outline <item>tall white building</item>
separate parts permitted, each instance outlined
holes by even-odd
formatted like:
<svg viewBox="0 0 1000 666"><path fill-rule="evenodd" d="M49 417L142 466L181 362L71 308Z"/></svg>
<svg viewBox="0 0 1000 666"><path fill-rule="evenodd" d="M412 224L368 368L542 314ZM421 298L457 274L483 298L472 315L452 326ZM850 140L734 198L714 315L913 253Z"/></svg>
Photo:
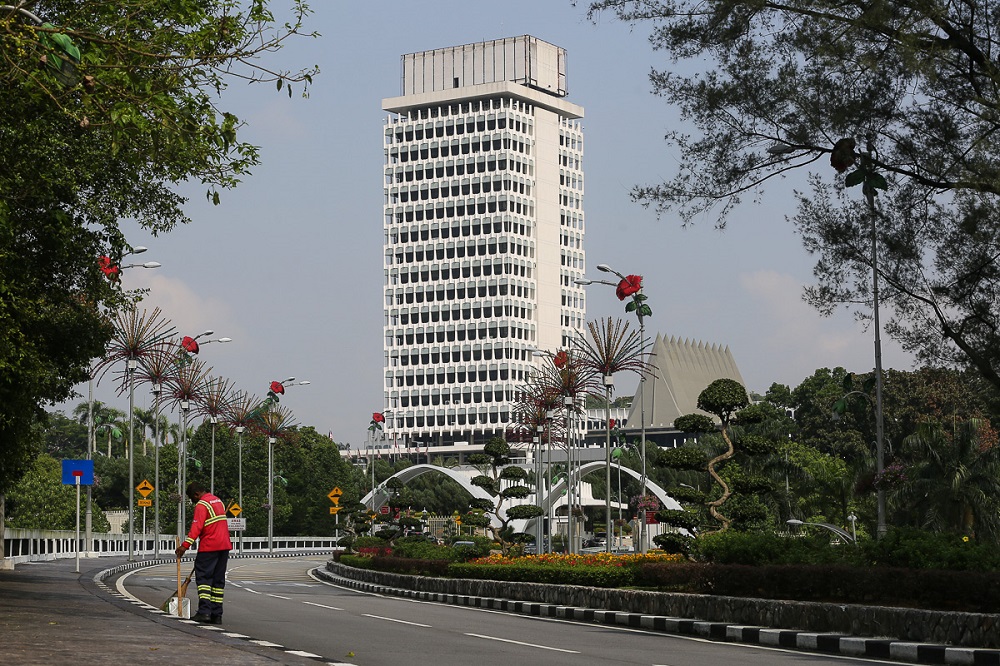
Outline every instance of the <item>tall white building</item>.
<svg viewBox="0 0 1000 666"><path fill-rule="evenodd" d="M384 133L384 365L385 437L398 449L418 447L433 457L479 449L491 436L502 435L510 424L516 395L533 365L551 361L527 351L564 349L585 320L584 290L573 282L585 273L582 108L567 101L566 51L529 35L403 55L401 96L382 100L387 116Z"/></svg>

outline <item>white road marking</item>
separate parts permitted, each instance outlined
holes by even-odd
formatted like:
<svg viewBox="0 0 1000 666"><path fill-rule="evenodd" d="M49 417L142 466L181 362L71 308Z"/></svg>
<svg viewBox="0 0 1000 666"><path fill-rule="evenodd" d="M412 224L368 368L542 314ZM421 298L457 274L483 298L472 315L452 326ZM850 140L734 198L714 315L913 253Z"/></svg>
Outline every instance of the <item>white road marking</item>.
<svg viewBox="0 0 1000 666"><path fill-rule="evenodd" d="M466 636L474 637L508 643L529 647L572 654L580 654L579 651L565 649L535 644L509 639L472 633L465 633Z"/></svg>
<svg viewBox="0 0 1000 666"><path fill-rule="evenodd" d="M256 590L254 590L250 588L242 588L249 592L260 595L262 593Z"/></svg>
<svg viewBox="0 0 1000 666"><path fill-rule="evenodd" d="M282 645L262 640L251 640L248 642L264 647L280 648L284 649Z"/></svg>
<svg viewBox="0 0 1000 666"><path fill-rule="evenodd" d="M336 607L326 605L313 602L304 602L304 604L323 608L338 611L343 611L344 609Z"/></svg>
<svg viewBox="0 0 1000 666"><path fill-rule="evenodd" d="M290 600L290 598L288 597L268 593L267 596L268 596L285 600Z"/></svg>
<svg viewBox="0 0 1000 666"><path fill-rule="evenodd" d="M430 625L412 622L402 620L369 614L362 614L362 616L377 619L399 623L409 625L427 628L433 627Z"/></svg>

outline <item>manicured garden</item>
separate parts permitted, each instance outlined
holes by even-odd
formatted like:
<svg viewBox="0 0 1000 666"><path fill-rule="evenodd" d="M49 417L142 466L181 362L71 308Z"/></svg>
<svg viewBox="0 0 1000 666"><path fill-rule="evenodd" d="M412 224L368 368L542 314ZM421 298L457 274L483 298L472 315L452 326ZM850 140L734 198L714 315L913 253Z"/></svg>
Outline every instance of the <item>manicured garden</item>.
<svg viewBox="0 0 1000 666"><path fill-rule="evenodd" d="M833 544L824 536L799 537L782 534L727 532L695 538L690 556L654 551L644 554L550 554L530 555L489 553L490 540L477 536L474 547L438 545L422 539L400 539L396 544L369 537L358 540L352 552L337 557L342 564L387 572L456 578L639 589L668 592L892 606L976 612L995 612L1000 594L1000 554L988 544L965 538L908 529L890 531L882 540L864 540L856 544Z"/></svg>

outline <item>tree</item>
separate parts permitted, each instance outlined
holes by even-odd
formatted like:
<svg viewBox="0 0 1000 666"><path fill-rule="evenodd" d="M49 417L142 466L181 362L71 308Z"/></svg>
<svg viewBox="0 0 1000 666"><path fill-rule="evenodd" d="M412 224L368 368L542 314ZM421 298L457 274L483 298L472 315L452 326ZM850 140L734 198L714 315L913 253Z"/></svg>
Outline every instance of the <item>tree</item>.
<svg viewBox="0 0 1000 666"><path fill-rule="evenodd" d="M120 291L120 261L129 248L118 222L127 218L158 234L188 221L175 185L192 179L205 184L209 197L218 203L220 190L232 187L259 162L259 149L239 140L240 119L219 107L222 93L230 80L275 81L279 89L293 82L302 92L316 70L280 71L269 68L259 59L278 50L289 38L300 34L309 9L301 0L289 0L288 16L275 17L267 0L178 3L138 0L123 12L119 3L102 0L55 0L43 3L28 2L0 9L0 160L0 339L6 342L0 349L0 495L19 476L30 457L29 432L33 423L44 418L44 405L69 399L74 386L88 378L90 359L101 356L111 335L110 318L132 298Z"/></svg>
<svg viewBox="0 0 1000 666"><path fill-rule="evenodd" d="M721 434L727 446L726 451L708 461L707 468L710 475L722 489L722 494L719 498L709 501L707 505L712 516L722 524L721 532L727 530L732 521L718 510L732 494L731 488L720 476L716 470L718 464L731 458L735 452L734 446L729 434L729 427L734 415L748 405L748 396L745 388L737 381L725 378L714 381L700 393L697 402L698 408L718 417L721 422Z"/></svg>
<svg viewBox="0 0 1000 666"><path fill-rule="evenodd" d="M11 526L29 529L69 530L74 529L76 522L76 491L73 485L62 484L62 475L59 461L44 453L36 458L30 470L11 490L8 500L8 521ZM100 506L93 509L94 530L108 532L110 526Z"/></svg>
<svg viewBox="0 0 1000 666"><path fill-rule="evenodd" d="M634 198L661 211L676 210L686 223L714 208L721 227L744 195L757 196L772 179L831 161L811 177L811 194L799 193L795 222L808 250L817 255L817 284L806 291L807 299L823 313L842 305L860 308L859 315L870 316L872 276L872 223L877 240L882 297L895 313L886 330L923 361L937 365L970 364L995 386L1000 386L1000 286L997 279L1000 242L1000 73L995 54L1000 45L1000 6L985 2L942 3L889 0L873 3L808 2L776 3L728 0L707 4L686 0L600 0L589 4L591 16L607 10L626 22L652 22L651 44L671 56L673 67L651 73L653 91L679 110L684 125L668 133L667 140L679 149L680 171L667 182L636 187ZM862 181L887 189L874 209L844 188ZM701 71L685 75L689 62Z"/></svg>
<svg viewBox="0 0 1000 666"><path fill-rule="evenodd" d="M898 462L888 466L879 482L884 483L892 504L901 518L918 527L978 537L996 543L1000 537L1000 452L996 442L997 436L987 421L974 419L966 421L952 421L947 427L940 423L926 423L921 425L914 434L906 438Z"/></svg>
<svg viewBox="0 0 1000 666"><path fill-rule="evenodd" d="M483 453L469 456L470 463L478 468L480 473L471 480L472 484L485 490L494 499L473 499L470 503L471 507L482 512L484 520L478 522L479 526L488 527L495 540L499 541L502 550L505 555L516 536L510 526L511 520L537 518L545 513L540 507L528 504L517 504L504 509L504 505L514 499L523 499L531 495L531 489L526 485L527 473L523 468L513 464L508 456L511 448L503 438L493 438L484 445ZM487 516L494 516L500 523L500 527L493 527Z"/></svg>

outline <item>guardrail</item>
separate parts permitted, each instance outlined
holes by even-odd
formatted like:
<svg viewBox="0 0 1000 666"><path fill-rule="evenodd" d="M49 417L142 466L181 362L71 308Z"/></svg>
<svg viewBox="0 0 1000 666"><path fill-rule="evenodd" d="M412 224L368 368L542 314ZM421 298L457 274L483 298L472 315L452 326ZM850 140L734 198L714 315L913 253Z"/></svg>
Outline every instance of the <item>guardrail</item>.
<svg viewBox="0 0 1000 666"><path fill-rule="evenodd" d="M127 556L129 552L129 535L110 533L92 533L89 551L84 536L77 540L75 531L21 529L7 527L4 533L4 558L0 560L1 566L10 566L26 562L73 558L79 553L81 557L96 557ZM234 538L234 553L250 553L257 554L299 551L332 550L338 545L336 537L275 537L273 551L269 549L267 537L244 537L238 540ZM175 546L176 534L161 534L157 536L146 534L139 534L134 537L134 554L142 558L165 554L172 556Z"/></svg>

